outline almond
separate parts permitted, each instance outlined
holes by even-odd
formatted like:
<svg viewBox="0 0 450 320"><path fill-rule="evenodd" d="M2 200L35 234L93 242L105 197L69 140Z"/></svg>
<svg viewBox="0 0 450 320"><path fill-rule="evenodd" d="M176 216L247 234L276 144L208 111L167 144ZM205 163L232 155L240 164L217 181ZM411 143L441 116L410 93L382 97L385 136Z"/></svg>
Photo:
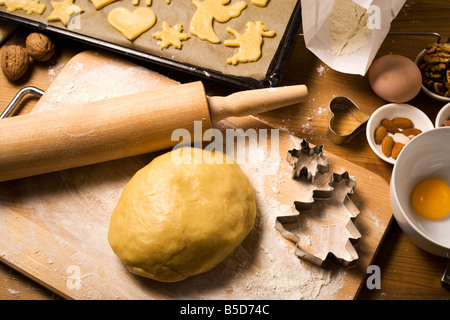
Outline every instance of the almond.
<svg viewBox="0 0 450 320"><path fill-rule="evenodd" d="M400 152L403 149L404 145L404 144L398 142L396 143L395 143L392 149L392 151L391 155L393 159L397 159L398 156Z"/></svg>
<svg viewBox="0 0 450 320"><path fill-rule="evenodd" d="M412 136L416 136L421 133L423 132L419 129L415 128L407 128L409 129L405 129L401 131L402 134L408 137Z"/></svg>
<svg viewBox="0 0 450 320"><path fill-rule="evenodd" d="M375 131L374 139L376 144L381 144L381 143L383 139L387 134L387 131L385 127L383 126L379 126Z"/></svg>
<svg viewBox="0 0 450 320"><path fill-rule="evenodd" d="M391 156L393 147L395 142L394 141L392 137L393 136L385 136L382 141L381 146L382 151L383 153L386 157L390 157Z"/></svg>
<svg viewBox="0 0 450 320"><path fill-rule="evenodd" d="M393 133L391 134L399 133L400 131L398 127L390 120L388 119L384 119L382 122L382 126L384 126L388 132Z"/></svg>
<svg viewBox="0 0 450 320"><path fill-rule="evenodd" d="M413 128L414 126L413 122L409 119L404 117L397 117L393 119L392 118L392 123L400 129L404 129Z"/></svg>
<svg viewBox="0 0 450 320"><path fill-rule="evenodd" d="M447 119L444 123L444 126L450 126L450 119L448 121Z"/></svg>

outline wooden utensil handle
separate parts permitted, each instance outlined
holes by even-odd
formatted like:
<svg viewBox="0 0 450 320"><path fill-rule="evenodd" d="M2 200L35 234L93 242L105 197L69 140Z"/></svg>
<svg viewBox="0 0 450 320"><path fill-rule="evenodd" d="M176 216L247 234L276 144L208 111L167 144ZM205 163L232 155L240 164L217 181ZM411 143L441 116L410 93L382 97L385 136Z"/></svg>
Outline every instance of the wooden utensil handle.
<svg viewBox="0 0 450 320"><path fill-rule="evenodd" d="M295 85L291 86L251 90L238 92L225 97L208 97L208 102L210 110L212 121L217 122L221 120L232 116L237 117L256 114L296 104L302 101L307 97L308 93L307 87L304 85Z"/></svg>
<svg viewBox="0 0 450 320"><path fill-rule="evenodd" d="M93 102L86 105L76 106L63 111L37 112L0 120L0 181L9 180L127 157L172 147L179 142L171 140L172 132L177 129L186 129L194 136L194 121L202 121L202 131L211 128L210 116L203 85L199 81L165 89L141 93Z"/></svg>

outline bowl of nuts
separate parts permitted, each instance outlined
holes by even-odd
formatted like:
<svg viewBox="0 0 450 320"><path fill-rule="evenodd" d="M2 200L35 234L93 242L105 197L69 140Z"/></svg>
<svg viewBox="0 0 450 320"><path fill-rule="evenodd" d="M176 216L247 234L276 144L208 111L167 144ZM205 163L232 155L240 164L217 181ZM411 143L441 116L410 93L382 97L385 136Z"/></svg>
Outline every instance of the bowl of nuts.
<svg viewBox="0 0 450 320"><path fill-rule="evenodd" d="M366 127L366 136L369 144L373 151L383 160L394 165L399 154L408 143L417 136L434 128L433 123L423 111L409 104L401 104L391 103L378 108L371 116Z"/></svg>
<svg viewBox="0 0 450 320"><path fill-rule="evenodd" d="M427 46L427 48L421 51L416 58L415 61L419 68L422 74L422 90L429 96L436 100L450 102L450 43L445 43L441 44L436 42Z"/></svg>

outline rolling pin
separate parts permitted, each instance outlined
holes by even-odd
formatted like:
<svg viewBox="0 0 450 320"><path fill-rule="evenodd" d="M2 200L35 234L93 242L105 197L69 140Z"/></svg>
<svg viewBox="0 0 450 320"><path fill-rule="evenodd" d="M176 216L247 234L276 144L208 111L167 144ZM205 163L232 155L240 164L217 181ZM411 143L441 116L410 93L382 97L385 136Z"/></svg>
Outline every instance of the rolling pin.
<svg viewBox="0 0 450 320"><path fill-rule="evenodd" d="M296 104L302 101L308 94L307 87L303 85L241 91L224 97L218 96L211 97L206 95L202 82L192 82L171 87L73 106L70 109L31 113L0 120L0 181L10 180L123 158L166 149L177 145L180 141L172 141L172 132L177 129L187 129L194 137L194 121L201 121L203 133L212 127L213 123L228 117L239 117L263 112Z"/></svg>

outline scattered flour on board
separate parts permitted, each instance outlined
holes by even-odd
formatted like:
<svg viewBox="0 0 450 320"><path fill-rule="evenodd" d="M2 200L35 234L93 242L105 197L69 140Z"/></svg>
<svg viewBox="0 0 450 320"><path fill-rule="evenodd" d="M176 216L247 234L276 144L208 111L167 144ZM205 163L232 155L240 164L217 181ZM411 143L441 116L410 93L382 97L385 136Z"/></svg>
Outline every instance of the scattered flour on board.
<svg viewBox="0 0 450 320"><path fill-rule="evenodd" d="M281 203L271 194L271 190L278 190L274 181L270 179L271 175L283 179L290 179L289 175L285 177L280 170L282 165L280 156L278 152L269 154L266 147L257 146L258 153L250 156L256 157L259 161L249 159L244 163L239 163L242 169L246 174L254 188L259 216L255 226L259 236L259 245L261 254L256 259L254 263L261 266L254 276L246 275L246 283L245 287L249 289L251 298L258 299L331 299L343 285L342 273L346 271L340 269L332 271L312 266L302 261L293 253L294 247L281 238L275 228L275 221L277 216L293 214L293 206Z"/></svg>
<svg viewBox="0 0 450 320"><path fill-rule="evenodd" d="M149 70L139 66L130 66L126 67L114 65L104 65L94 68L90 68L80 62L76 62L68 66L70 73L73 77L57 84L53 84L46 92L47 96L52 96L52 101L47 103L39 103L31 112L44 111L49 111L59 107L85 103L122 96L124 92L131 94L145 91L158 86L159 78L152 78L153 84L148 81L142 81L140 75L148 74ZM55 77L64 65L58 63L49 69L49 77ZM127 79L127 81L119 81L119 79ZM120 77L116 76L120 73Z"/></svg>
<svg viewBox="0 0 450 320"><path fill-rule="evenodd" d="M50 82L53 82L56 77L61 70L65 65L64 63L63 63L59 60L57 60L55 64L51 65L48 69L48 74Z"/></svg>
<svg viewBox="0 0 450 320"><path fill-rule="evenodd" d="M316 70L319 74L321 76L323 75L325 71L325 67L322 65L320 65Z"/></svg>
<svg viewBox="0 0 450 320"><path fill-rule="evenodd" d="M8 292L11 294L16 295L20 293L20 291L19 290L15 290L10 288L7 288Z"/></svg>

